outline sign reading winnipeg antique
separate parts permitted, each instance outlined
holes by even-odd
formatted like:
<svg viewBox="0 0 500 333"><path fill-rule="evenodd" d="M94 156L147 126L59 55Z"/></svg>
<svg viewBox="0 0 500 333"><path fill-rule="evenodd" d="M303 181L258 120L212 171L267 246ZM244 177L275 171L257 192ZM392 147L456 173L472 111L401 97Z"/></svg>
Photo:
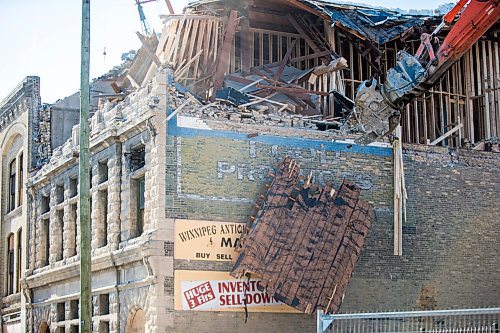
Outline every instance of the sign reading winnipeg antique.
<svg viewBox="0 0 500 333"><path fill-rule="evenodd" d="M201 260L226 261L231 261L237 257L235 248L239 243L239 238L243 230L245 223L240 223L218 222L210 221L188 220L175 220L175 246L174 255L176 259Z"/></svg>
<svg viewBox="0 0 500 333"><path fill-rule="evenodd" d="M238 280L231 277L228 272L208 271L195 271L175 270L175 309L180 310L203 311L244 311L245 303L247 307L248 311L259 312L285 312L296 313L298 311L274 299L269 295L264 292L259 291L259 287L260 280L255 278Z"/></svg>

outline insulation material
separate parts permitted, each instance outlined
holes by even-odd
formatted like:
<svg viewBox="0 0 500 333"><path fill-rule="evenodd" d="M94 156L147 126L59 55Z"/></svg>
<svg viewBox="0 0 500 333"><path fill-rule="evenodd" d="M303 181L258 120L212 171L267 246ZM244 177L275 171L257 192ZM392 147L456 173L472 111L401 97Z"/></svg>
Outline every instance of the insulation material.
<svg viewBox="0 0 500 333"><path fill-rule="evenodd" d="M339 310L345 291L374 216L373 208L367 202L359 200L360 188L345 179L338 192L328 185L322 188L311 183L311 177L300 177L300 168L293 159L285 158L277 167L265 193L258 198L256 218L250 221L247 230L242 236L240 254L230 275L240 278L250 274L259 276L263 280L261 286L276 299L301 311L310 314L320 309L333 314Z"/></svg>

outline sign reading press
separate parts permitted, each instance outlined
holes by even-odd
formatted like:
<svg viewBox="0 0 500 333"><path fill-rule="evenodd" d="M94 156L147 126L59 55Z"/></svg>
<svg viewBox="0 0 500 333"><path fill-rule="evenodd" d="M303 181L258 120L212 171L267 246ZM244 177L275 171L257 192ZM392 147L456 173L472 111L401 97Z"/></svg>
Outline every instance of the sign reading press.
<svg viewBox="0 0 500 333"><path fill-rule="evenodd" d="M174 255L175 259L199 260L222 261L231 261L236 259L238 255L234 248L239 244L241 234L244 229L245 223L223 222L192 220L175 220L175 243Z"/></svg>

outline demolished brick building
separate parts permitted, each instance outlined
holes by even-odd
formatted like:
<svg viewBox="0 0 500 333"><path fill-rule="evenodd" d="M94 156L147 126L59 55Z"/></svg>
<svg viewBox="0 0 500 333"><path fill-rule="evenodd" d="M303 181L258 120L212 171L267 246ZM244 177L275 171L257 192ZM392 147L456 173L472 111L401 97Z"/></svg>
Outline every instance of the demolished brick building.
<svg viewBox="0 0 500 333"><path fill-rule="evenodd" d="M500 192L498 142L500 127L498 83L498 23L448 71L435 88L406 107L402 122L402 157L407 195L406 220L402 219L400 166L390 139L364 146L353 143L360 133L355 132L349 112L358 83L394 65L397 51L403 48L416 51L419 33L440 23L439 17L411 16L379 9L317 1L248 1L203 1L190 4L183 15L166 16L161 35L140 36L144 46L124 71L106 77L112 91L98 96L91 121L92 211L93 328L99 332L157 332L214 331L273 332L314 331L315 319L268 296L260 287L259 276L236 280L230 276L241 235L269 174L277 163L287 156L301 165L302 177L322 187L339 189L344 178L360 191L360 198L373 206L375 216L344 294L340 311L498 306L498 235L490 231L499 228L498 196ZM26 302L26 331L33 332L73 331L78 327L78 180L78 127L73 127L70 139L50 151L50 159L31 172L28 182L27 267L22 283ZM438 140L461 123L459 130ZM241 301L250 293L251 304Z"/></svg>

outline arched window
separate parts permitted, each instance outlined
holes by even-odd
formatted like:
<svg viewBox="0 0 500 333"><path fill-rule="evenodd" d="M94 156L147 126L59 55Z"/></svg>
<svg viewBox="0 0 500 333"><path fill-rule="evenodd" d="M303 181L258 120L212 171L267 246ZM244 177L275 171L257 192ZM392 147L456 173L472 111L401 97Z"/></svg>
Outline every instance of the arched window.
<svg viewBox="0 0 500 333"><path fill-rule="evenodd" d="M40 324L39 329L39 333L50 333L50 329L46 321L44 321Z"/></svg>
<svg viewBox="0 0 500 333"><path fill-rule="evenodd" d="M16 159L15 159L10 162L9 166L9 170L8 197L8 210L9 212L15 209L16 205L15 198L16 200Z"/></svg>
<svg viewBox="0 0 500 333"><path fill-rule="evenodd" d="M14 256L15 252L14 247L14 234L10 234L7 240L7 244L8 248L7 255L7 294L13 294L14 290Z"/></svg>
<svg viewBox="0 0 500 333"><path fill-rule="evenodd" d="M146 325L146 317L145 312L141 309L139 308L132 312L129 316L125 331L127 333L145 333L146 331L145 327Z"/></svg>

